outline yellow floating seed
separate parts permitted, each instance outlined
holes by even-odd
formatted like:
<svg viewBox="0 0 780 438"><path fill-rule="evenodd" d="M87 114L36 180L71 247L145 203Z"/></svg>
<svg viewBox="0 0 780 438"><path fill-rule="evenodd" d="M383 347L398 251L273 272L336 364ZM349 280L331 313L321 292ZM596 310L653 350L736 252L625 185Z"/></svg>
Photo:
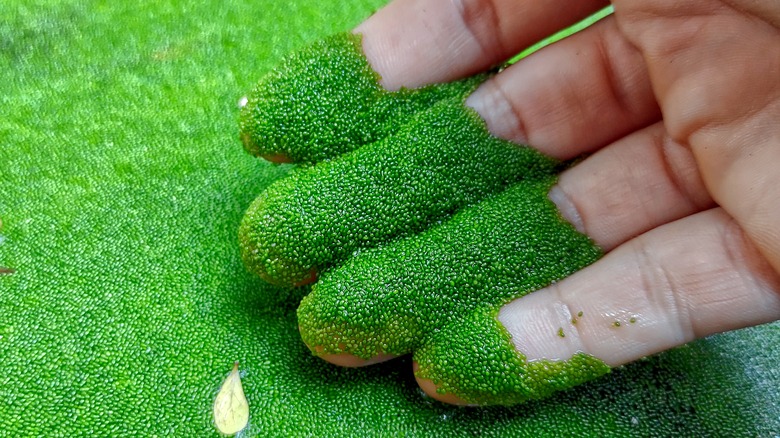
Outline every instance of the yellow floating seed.
<svg viewBox="0 0 780 438"><path fill-rule="evenodd" d="M213 408L214 420L216 426L219 431L226 435L233 435L239 432L245 428L248 422L249 416L249 409L247 400L244 393L239 373L238 362L235 362L234 367L223 383L215 399Z"/></svg>

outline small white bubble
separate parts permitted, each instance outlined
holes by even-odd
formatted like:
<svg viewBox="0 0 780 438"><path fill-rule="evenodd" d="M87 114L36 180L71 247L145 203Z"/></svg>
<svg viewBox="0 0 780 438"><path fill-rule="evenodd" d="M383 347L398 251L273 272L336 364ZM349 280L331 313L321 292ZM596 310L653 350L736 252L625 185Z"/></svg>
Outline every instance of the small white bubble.
<svg viewBox="0 0 780 438"><path fill-rule="evenodd" d="M248 101L248 100L247 96L244 96L240 98L238 102L238 107L241 108L242 108L247 105Z"/></svg>

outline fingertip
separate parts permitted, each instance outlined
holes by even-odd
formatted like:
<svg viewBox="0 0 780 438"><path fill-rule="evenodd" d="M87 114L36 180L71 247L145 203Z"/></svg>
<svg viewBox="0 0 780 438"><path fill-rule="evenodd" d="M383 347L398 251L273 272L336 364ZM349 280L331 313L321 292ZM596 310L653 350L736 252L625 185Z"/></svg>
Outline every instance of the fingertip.
<svg viewBox="0 0 780 438"><path fill-rule="evenodd" d="M262 154L261 157L266 160L273 163L278 164L282 164L293 163L293 160L288 156L284 154L278 153L273 154Z"/></svg>
<svg viewBox="0 0 780 438"><path fill-rule="evenodd" d="M302 287L313 283L318 279L316 270L312 270L309 274L299 279L291 278L288 276L283 276L273 275L261 267L257 267L254 269L249 269L266 282L272 285L280 287Z"/></svg>
<svg viewBox="0 0 780 438"><path fill-rule="evenodd" d="M239 136L240 140L243 145L245 150L249 153L253 155L258 155L259 148L257 143L254 140L249 132L242 130Z"/></svg>
<svg viewBox="0 0 780 438"><path fill-rule="evenodd" d="M294 285L295 287L299 287L308 285L313 283L317 281L318 275L316 269L312 269L307 277L305 277L295 282Z"/></svg>
<svg viewBox="0 0 780 438"><path fill-rule="evenodd" d="M417 373L419 368L419 364L415 361L413 364L413 370L418 386L430 397L438 401L448 404L460 406L476 406L476 405L469 403L455 395L451 393L445 393L439 392L437 385L432 380L418 377Z"/></svg>
<svg viewBox="0 0 780 438"><path fill-rule="evenodd" d="M380 363L393 359L398 356L381 353L369 359L365 359L348 353L334 354L325 354L323 346L317 346L313 348L309 347L318 357L332 364L343 367L354 368L363 367Z"/></svg>
<svg viewBox="0 0 780 438"><path fill-rule="evenodd" d="M270 162L277 164L292 163L293 161L290 157L282 153L268 153L264 154L260 152L260 147L249 132L244 131L240 133L240 139L246 151L252 155L260 157Z"/></svg>
<svg viewBox="0 0 780 438"><path fill-rule="evenodd" d="M258 156L266 160L275 164L282 164L293 163L293 160L287 155L281 152L269 153L262 153L261 150L262 149L255 139L253 138L252 134L246 131L242 131L239 137L246 151L253 156Z"/></svg>

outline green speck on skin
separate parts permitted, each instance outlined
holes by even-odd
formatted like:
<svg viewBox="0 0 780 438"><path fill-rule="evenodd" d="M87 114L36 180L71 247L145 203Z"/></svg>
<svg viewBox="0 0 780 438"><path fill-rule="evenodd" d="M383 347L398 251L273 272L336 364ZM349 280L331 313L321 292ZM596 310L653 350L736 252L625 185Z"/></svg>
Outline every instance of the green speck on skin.
<svg viewBox="0 0 780 438"><path fill-rule="evenodd" d="M583 311L579 311L577 314L578 317L582 317L583 315Z"/></svg>
<svg viewBox="0 0 780 438"><path fill-rule="evenodd" d="M636 323L637 319L635 317L631 317L629 321L631 324Z"/></svg>
<svg viewBox="0 0 780 438"><path fill-rule="evenodd" d="M611 324L615 327L620 327L621 325L620 321L616 321Z"/></svg>
<svg viewBox="0 0 780 438"><path fill-rule="evenodd" d="M558 333L557 331L559 337L564 338L565 336L565 334L562 327L558 329Z"/></svg>

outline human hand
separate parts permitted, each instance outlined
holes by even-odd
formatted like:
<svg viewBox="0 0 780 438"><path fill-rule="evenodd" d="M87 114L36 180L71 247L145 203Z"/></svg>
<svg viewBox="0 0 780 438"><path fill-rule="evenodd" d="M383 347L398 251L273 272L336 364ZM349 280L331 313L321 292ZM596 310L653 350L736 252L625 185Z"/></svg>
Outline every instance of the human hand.
<svg viewBox="0 0 780 438"><path fill-rule="evenodd" d="M516 348L529 359L564 359L583 351L615 366L712 334L780 319L780 85L780 7L775 1L663 0L658 1L616 0L614 15L505 69L474 92L466 102L483 117L494 136L530 145L561 160L592 153L586 160L564 172L549 195L564 216L608 253L603 259L556 284L515 300L503 308L498 317L511 334ZM542 2L507 0L449 2L396 0L355 29L364 35L365 54L388 90L447 81L473 74L505 60L523 48L607 5L606 1ZM457 403L456 397L438 395L432 382L423 380L420 385L433 397ZM555 335L560 327L566 338Z"/></svg>
<svg viewBox="0 0 780 438"><path fill-rule="evenodd" d="M371 87L328 98L315 115L303 113L329 84L315 93L301 92L296 81L281 94L301 101L250 99L249 113L259 100L287 106L280 119L268 123L270 134L282 139L268 148L254 144L263 137L243 137L249 151L272 158L317 164L271 187L250 210L242 234L248 265L272 282L301 283L331 260L351 260L326 272L298 311L302 335L315 352L331 362L351 366L365 365L413 350L423 369L417 373L421 386L435 398L460 404L459 391L478 403L513 402L550 393L548 388L505 398L490 392L500 389L449 381L464 369L449 370L447 362L471 362L474 351L504 354L487 381L500 381L502 360L515 360L493 344L489 349L479 336L495 331L489 315L473 304L490 307L548 284L594 260L594 256L572 236L548 245L542 240L567 232L540 233L536 218L549 227L550 218L536 199L537 213L523 214L517 203L539 192L524 183L415 238L363 253L341 243L346 235L375 243L394 235L421 231L425 222L499 191L521 169L542 175L550 169L542 160L520 157L499 142L483 141L463 113L444 101L471 87L457 85L428 99L433 110L422 110L388 140L378 140L404 124L344 133L323 120L350 127L346 120L397 119L397 95L368 109L345 115L336 111L367 100L346 101L341 97L374 93ZM615 24L624 14L618 5L618 15L514 65L487 82L468 99L495 135L531 145L553 157L564 159L599 151L562 175L550 196L569 220L610 254L594 266L505 306L497 317L511 333L525 372L542 359L591 367L594 373L603 372L597 363L580 361L582 351L615 366L707 334L777 319L779 279L772 267L772 227L757 251L730 217L714 205L713 197L726 206L713 190L691 140L665 134L670 119L663 94L653 91L653 55L647 63ZM358 27L367 57L388 90L456 79L484 70L537 39L604 6L598 2L583 2L560 13L558 8L506 2L443 10L432 1L412 3L397 1ZM765 112L778 111L773 76L761 76L750 86L766 89L750 102L768 99ZM521 248L525 240L535 257L489 251L492 247ZM579 383L551 367L555 389ZM526 268L499 272L494 277L478 278L482 271L503 265ZM425 263L428 274L411 278L405 264ZM368 214L383 218L374 229L354 224ZM471 231L470 224L488 217L495 229ZM410 218L401 228L384 229L396 216ZM777 129L757 112L756 129ZM418 206L412 198L392 198L402 193L423 193ZM543 267L551 270L529 280L527 274ZM253 116L245 134L266 117ZM461 193L466 180L471 198L451 195ZM440 393L428 376L434 376L447 393ZM308 129L279 129L311 122ZM459 118L453 127L435 121ZM375 186L360 185L369 174ZM440 179L419 180L418 172ZM661 124L656 92L665 116ZM478 360L471 374L483 372ZM408 296L396 293L412 285ZM334 226L333 215L346 217ZM770 195L775 186L763 180ZM378 211L391 205L401 211ZM772 51L772 43L756 46ZM679 143L688 141L694 153ZM777 153L766 145L762 153ZM447 300L430 300L437 293ZM776 72L776 63L763 69ZM458 310L467 316L453 319Z"/></svg>
<svg viewBox="0 0 780 438"><path fill-rule="evenodd" d="M542 288L597 260L602 251L564 220L546 195L560 170L557 161L530 148L492 137L476 112L465 106L465 98L486 76L399 92L386 92L363 55L360 38L348 33L333 35L288 56L259 82L241 111L241 136L247 150L254 155L300 163L264 190L249 207L238 233L246 267L273 284L290 287L317 280L297 310L301 336L317 355L337 364L359 366L412 352L418 378L441 382L436 394L456 394L474 404L514 404L578 384L610 371L606 363L582 353L567 361L527 361L515 349L508 334L496 318L501 306L514 298Z"/></svg>

